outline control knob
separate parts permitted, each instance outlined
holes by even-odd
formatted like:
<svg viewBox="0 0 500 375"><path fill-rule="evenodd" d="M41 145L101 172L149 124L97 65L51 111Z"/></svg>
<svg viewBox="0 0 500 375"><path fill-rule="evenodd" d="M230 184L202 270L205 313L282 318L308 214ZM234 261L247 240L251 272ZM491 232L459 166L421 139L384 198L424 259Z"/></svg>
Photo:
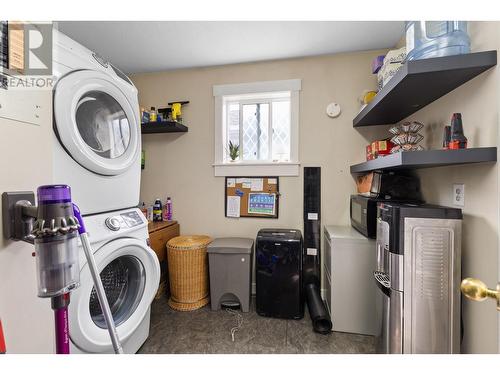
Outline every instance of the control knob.
<svg viewBox="0 0 500 375"><path fill-rule="evenodd" d="M111 230L114 231L118 231L120 228L120 222L118 218L116 217L108 217L105 221L106 226Z"/></svg>

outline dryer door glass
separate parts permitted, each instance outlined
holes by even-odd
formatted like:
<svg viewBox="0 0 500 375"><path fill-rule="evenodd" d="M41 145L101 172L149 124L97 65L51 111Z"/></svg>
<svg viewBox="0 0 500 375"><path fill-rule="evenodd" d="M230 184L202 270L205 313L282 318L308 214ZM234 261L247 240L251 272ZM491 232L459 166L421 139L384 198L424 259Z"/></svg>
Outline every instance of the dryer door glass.
<svg viewBox="0 0 500 375"><path fill-rule="evenodd" d="M124 154L128 147L130 142L130 126L126 114L118 102L111 96L105 92L97 91L90 91L83 96L78 102L76 110L76 122L78 130L82 138L95 154L108 159L114 159Z"/></svg>
<svg viewBox="0 0 500 375"><path fill-rule="evenodd" d="M129 255L116 258L104 268L100 275L113 318L117 327L128 319L135 311L143 296L145 285L145 274L144 267L139 258ZM95 288L92 288L89 304L90 315L94 323L101 328L106 329L106 323L100 306Z"/></svg>
<svg viewBox="0 0 500 375"><path fill-rule="evenodd" d="M99 175L114 176L122 174L132 168L140 168L140 137L139 110L136 91L134 87L121 82L107 74L97 71L83 70L71 73L61 78L56 85L53 98L54 116L56 136L67 153L79 164L86 169Z"/></svg>

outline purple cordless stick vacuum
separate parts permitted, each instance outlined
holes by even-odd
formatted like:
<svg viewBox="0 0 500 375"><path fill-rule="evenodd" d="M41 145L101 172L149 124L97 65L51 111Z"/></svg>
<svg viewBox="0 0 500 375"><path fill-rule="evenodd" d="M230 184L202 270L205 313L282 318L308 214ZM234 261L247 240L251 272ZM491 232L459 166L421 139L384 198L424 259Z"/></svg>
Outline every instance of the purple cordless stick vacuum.
<svg viewBox="0 0 500 375"><path fill-rule="evenodd" d="M38 275L38 297L50 297L55 317L56 354L70 354L70 348L68 309L71 290L78 287L80 274L77 237L79 233L92 276L114 349L116 353L123 353L109 306L99 274L79 209L71 200L71 188L66 185L48 185L37 188L38 206L36 210L36 220L31 234L34 238Z"/></svg>
<svg viewBox="0 0 500 375"><path fill-rule="evenodd" d="M56 354L70 354L68 307L70 300L70 291L79 286L79 275L77 233L79 225L78 220L74 217L71 199L71 191L68 185L48 185L37 188L38 205L35 224L32 233L34 240L37 266L38 292L38 297L50 297L55 318Z"/></svg>

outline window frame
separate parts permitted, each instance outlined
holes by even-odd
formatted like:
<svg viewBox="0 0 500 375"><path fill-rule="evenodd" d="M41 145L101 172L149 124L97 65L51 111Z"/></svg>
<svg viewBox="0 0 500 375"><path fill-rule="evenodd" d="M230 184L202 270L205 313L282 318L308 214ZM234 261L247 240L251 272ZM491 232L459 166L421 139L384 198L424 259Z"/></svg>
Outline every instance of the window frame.
<svg viewBox="0 0 500 375"><path fill-rule="evenodd" d="M215 117L214 146L214 170L215 176L259 176L266 175L289 176L298 176L300 164L299 159L299 104L301 85L301 79L293 79L289 80L255 82L238 84L218 85L213 86ZM269 130L272 130L272 96L284 92L290 92L290 161L272 161L272 149L269 147L270 159L265 161L240 159L236 162L231 162L226 159L227 130L226 125L228 111L225 110L228 103L236 102L240 103L240 117L242 108L241 102L247 101L246 99L226 101L225 97L232 96L255 94L269 95L269 97L262 100L262 103L269 103ZM253 104L259 101L259 99L249 99L248 102ZM272 133L270 133L267 141L272 142ZM240 145L242 133L240 127Z"/></svg>

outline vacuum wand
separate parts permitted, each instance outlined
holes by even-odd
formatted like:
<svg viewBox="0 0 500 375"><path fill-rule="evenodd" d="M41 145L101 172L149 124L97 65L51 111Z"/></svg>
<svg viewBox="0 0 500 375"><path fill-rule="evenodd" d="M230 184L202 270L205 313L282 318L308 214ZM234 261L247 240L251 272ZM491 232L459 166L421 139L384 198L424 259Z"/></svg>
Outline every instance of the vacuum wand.
<svg viewBox="0 0 500 375"><path fill-rule="evenodd" d="M109 305L95 260L89 239L85 229L79 208L73 203L73 209L75 217L77 218L80 224L79 231L80 238L94 283L100 305L102 310L113 347L116 354L124 354L124 352L118 337L113 317Z"/></svg>
<svg viewBox="0 0 500 375"><path fill-rule="evenodd" d="M68 306L70 301L70 292L57 296L51 298L51 306L54 312L55 328L56 352L58 354L70 354L69 324L68 310Z"/></svg>

